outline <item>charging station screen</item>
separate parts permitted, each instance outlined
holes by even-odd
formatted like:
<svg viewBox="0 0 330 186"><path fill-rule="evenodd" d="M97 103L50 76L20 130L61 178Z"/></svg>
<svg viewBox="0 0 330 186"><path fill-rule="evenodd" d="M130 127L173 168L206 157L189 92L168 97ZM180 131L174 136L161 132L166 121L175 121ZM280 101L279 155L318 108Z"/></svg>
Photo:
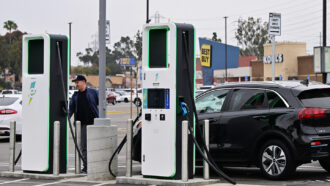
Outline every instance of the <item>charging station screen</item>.
<svg viewBox="0 0 330 186"><path fill-rule="evenodd" d="M166 53L167 55L167 29L155 29L149 31L149 68L166 68L167 66Z"/></svg>
<svg viewBox="0 0 330 186"><path fill-rule="evenodd" d="M37 39L33 40L29 40L28 43L28 74L43 74L44 64L43 62L44 58L44 43L43 39Z"/></svg>
<svg viewBox="0 0 330 186"><path fill-rule="evenodd" d="M165 107L165 89L148 89L147 97L148 99L147 104L148 102L148 108L151 109L164 109Z"/></svg>

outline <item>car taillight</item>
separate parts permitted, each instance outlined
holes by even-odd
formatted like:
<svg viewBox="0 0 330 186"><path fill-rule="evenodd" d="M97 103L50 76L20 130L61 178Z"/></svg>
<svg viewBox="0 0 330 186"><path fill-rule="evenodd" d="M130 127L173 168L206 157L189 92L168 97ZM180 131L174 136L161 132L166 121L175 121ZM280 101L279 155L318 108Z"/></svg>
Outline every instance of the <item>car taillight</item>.
<svg viewBox="0 0 330 186"><path fill-rule="evenodd" d="M12 109L2 109L4 110L0 110L0 115L4 115L15 114L17 113L17 111Z"/></svg>
<svg viewBox="0 0 330 186"><path fill-rule="evenodd" d="M308 119L321 117L325 116L326 109L318 108L304 108L300 110L298 114L298 119Z"/></svg>

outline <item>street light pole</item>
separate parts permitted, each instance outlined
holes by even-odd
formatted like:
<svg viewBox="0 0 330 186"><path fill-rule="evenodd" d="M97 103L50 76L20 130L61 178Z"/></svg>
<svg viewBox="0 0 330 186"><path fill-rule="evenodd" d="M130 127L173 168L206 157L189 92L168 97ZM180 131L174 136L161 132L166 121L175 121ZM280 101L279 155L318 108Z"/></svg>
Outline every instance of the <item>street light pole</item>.
<svg viewBox="0 0 330 186"><path fill-rule="evenodd" d="M327 43L326 38L327 40L327 0L323 0L323 47L326 47ZM327 83L327 73L323 73L322 80L323 83Z"/></svg>
<svg viewBox="0 0 330 186"><path fill-rule="evenodd" d="M105 74L106 68L105 43L105 39L106 11L106 0L100 0L99 3L99 118L104 118L106 117L105 113L106 109L105 100L106 100L105 95Z"/></svg>
<svg viewBox="0 0 330 186"><path fill-rule="evenodd" d="M71 74L71 44L72 46L71 41L72 43L71 36L71 26L72 22L67 23L69 24L69 74Z"/></svg>
<svg viewBox="0 0 330 186"><path fill-rule="evenodd" d="M148 24L150 22L149 17L149 0L146 0L146 23Z"/></svg>
<svg viewBox="0 0 330 186"><path fill-rule="evenodd" d="M226 16L224 17L225 21L225 82L229 81L227 79L227 18L229 17Z"/></svg>

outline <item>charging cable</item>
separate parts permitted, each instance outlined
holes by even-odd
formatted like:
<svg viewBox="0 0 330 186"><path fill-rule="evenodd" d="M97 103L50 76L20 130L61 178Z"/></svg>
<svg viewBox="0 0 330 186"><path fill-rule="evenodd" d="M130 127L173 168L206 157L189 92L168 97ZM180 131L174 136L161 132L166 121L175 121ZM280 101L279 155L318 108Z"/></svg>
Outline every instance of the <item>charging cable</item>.
<svg viewBox="0 0 330 186"><path fill-rule="evenodd" d="M206 145L204 139L199 140L202 141L202 146L205 151L207 155L207 158L204 154L202 150L198 144L196 139L193 135L192 127L192 123L188 122L190 126L191 127L188 127L190 131L190 136L192 136L192 138L199 152L203 158L218 175L224 178L224 179L232 184L236 184L236 182L234 181L222 171L218 168L215 162L211 156L210 153L206 147ZM187 75L189 80L191 79L190 74L190 69L188 61L189 60L188 55L188 38L187 33L185 30L182 34L183 43L183 47L185 52L185 60L187 68ZM193 110L193 115L195 116L195 120L197 124L197 132L201 135L199 136L203 136L201 131L197 114L196 107L193 95L192 96L192 91L193 91L191 83L188 83L189 91L189 97L192 104Z"/></svg>

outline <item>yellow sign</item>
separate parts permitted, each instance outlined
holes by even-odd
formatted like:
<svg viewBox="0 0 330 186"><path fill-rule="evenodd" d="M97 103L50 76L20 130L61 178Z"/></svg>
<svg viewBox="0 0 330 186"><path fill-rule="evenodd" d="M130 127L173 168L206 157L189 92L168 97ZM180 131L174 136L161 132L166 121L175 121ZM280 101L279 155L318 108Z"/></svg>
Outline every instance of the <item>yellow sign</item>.
<svg viewBox="0 0 330 186"><path fill-rule="evenodd" d="M203 44L201 48L200 57L201 62L201 66L210 67L211 67L211 45L209 45Z"/></svg>

